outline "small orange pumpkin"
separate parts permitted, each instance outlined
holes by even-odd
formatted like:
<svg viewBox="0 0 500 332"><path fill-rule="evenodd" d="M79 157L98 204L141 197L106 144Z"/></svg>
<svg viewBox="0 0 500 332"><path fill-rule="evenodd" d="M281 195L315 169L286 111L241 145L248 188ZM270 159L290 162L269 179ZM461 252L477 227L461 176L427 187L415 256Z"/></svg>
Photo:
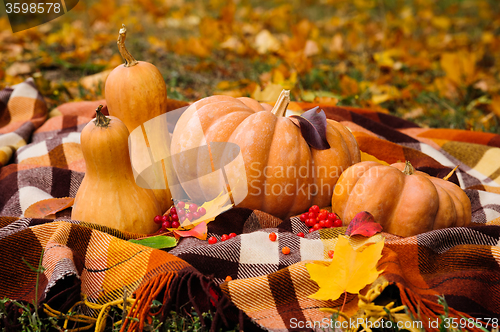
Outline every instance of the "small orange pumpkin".
<svg viewBox="0 0 500 332"><path fill-rule="evenodd" d="M366 211L372 214L377 222L381 224L385 232L405 237L412 236L432 230L457 226L468 226L471 222L471 204L469 198L462 189L453 183L415 170L409 162L392 164L388 166L372 161L365 161L352 166L341 175L336 185L332 199L332 210L339 215L345 226L351 221L358 212Z"/></svg>
<svg viewBox="0 0 500 332"><path fill-rule="evenodd" d="M289 102L289 92L283 92L272 111L266 110L256 101L249 98L235 98L228 96L213 96L202 99L191 105L181 117L173 132L171 150L173 155L180 156L174 166L184 189L191 199L202 202L211 200L219 194L217 181L222 179L202 177L211 165L200 161L202 153L187 153L207 144L210 148L217 142L229 142L239 145L244 163L244 169L239 178L246 176L248 192L247 196L237 206L261 210L282 218L303 212L312 205L326 206L330 203L334 185L342 172L353 164L360 161L360 154L356 140L349 130L341 124L332 120L326 120L326 138L330 146L330 149L318 150L310 147L301 134L301 130L295 120L284 116Z"/></svg>

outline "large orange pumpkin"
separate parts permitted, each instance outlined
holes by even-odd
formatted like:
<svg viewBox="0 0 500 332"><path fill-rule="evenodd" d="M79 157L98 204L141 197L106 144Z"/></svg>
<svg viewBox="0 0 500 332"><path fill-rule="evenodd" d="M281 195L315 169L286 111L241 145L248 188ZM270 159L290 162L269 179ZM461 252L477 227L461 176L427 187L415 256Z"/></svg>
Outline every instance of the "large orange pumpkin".
<svg viewBox="0 0 500 332"><path fill-rule="evenodd" d="M373 215L376 221L382 225L385 232L405 237L412 236L432 230L457 226L468 226L471 222L471 204L469 198L462 189L453 183L415 170L410 163L398 163L387 166L373 161L365 161L352 166L342 174L336 185L332 199L332 205L334 212L338 214L346 226L358 212L367 211Z"/></svg>
<svg viewBox="0 0 500 332"><path fill-rule="evenodd" d="M215 146L214 142L230 142L239 146L244 163L243 171L232 168L232 176L241 180L248 189L248 194L237 206L261 210L282 218L301 213L314 204L321 206L329 205L335 184L342 171L360 160L360 154L356 140L348 129L336 121L327 120L326 129L326 138L330 146L330 149L318 150L310 147L303 137L297 122L284 116L289 102L289 93L283 93L273 109L269 111L253 99L224 96L213 96L202 99L191 105L181 117L174 131L172 139L172 154L176 156L174 166L184 189L192 200L203 202L210 200L220 193L222 178L210 178L202 176L215 168L213 163L200 162L204 153L201 148L195 153L189 153L204 145L210 148Z"/></svg>

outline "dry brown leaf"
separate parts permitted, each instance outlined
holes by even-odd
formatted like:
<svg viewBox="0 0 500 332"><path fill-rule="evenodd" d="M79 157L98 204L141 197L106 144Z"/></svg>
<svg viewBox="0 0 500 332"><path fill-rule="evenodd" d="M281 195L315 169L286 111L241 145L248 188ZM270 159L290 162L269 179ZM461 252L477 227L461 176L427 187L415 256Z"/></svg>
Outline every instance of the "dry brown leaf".
<svg viewBox="0 0 500 332"><path fill-rule="evenodd" d="M24 216L28 218L43 218L47 217L51 215L55 215L56 213L65 209L72 206L74 202L74 198L70 197L65 197L63 198L52 198L39 201L29 206L24 213Z"/></svg>
<svg viewBox="0 0 500 332"><path fill-rule="evenodd" d="M259 54L264 54L272 52L276 52L279 50L281 45L279 41L276 37L272 35L270 31L266 29L264 29L257 34L255 38L254 47Z"/></svg>
<svg viewBox="0 0 500 332"><path fill-rule="evenodd" d="M106 80L112 70L110 69L111 70L106 70L102 72L87 76L84 77L80 79L80 84L85 88L92 91L95 90L100 87L103 89L105 85Z"/></svg>
<svg viewBox="0 0 500 332"><path fill-rule="evenodd" d="M28 74L32 72L32 68L30 64L28 63L19 62L15 62L10 66L6 69L6 74L10 76L15 76Z"/></svg>

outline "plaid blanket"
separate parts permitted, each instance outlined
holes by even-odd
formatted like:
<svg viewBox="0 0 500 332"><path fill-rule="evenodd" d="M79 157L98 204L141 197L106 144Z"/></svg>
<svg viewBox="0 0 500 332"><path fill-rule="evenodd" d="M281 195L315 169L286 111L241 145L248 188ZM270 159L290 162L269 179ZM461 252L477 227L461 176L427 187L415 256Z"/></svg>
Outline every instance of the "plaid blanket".
<svg viewBox="0 0 500 332"><path fill-rule="evenodd" d="M297 217L281 220L265 213L241 208L234 208L217 217L209 226L209 234L218 237L232 232L239 234L233 239L213 245L194 238L184 238L169 252L147 248L126 240L142 236L70 219L70 208L57 213L55 220L25 218L24 213L31 204L46 198L75 196L84 174L85 166L79 143L79 133L92 117L96 106L104 101L81 102L65 104L49 112L32 81L28 81L0 92L0 251L0 296L30 302L36 298L61 314L83 301L81 313L95 320L108 304L132 294L135 301L129 307L131 319L123 325L137 330L156 313L150 306L154 298L164 304L160 313L163 320L170 310L192 306L199 312L212 310L215 316L213 327L238 322L244 330L263 329L276 331L299 330L320 330L326 326L315 324L332 316L320 308L339 308L344 301L343 297L335 301L319 301L307 297L318 290L317 284L310 279L305 264L314 261L329 262L328 251L334 249L337 237L345 228L315 231L302 238L295 235L308 230ZM425 330L438 330L434 323L446 310L438 302L438 296L443 295L449 307L446 314L455 318L473 317L491 325L500 318L500 248L500 135L445 129L427 129L393 116L367 110L321 105L328 117L341 122L352 130L362 151L388 163L410 160L415 168L441 178L459 164L458 171L449 179L464 188L472 203L472 227L437 230L409 238L401 238L382 232L386 244L378 268L384 270L379 279L360 293L364 294L383 284L381 295L373 299L373 304L386 304L388 298L408 307L408 315L422 323ZM362 313L362 298L348 293L344 312L357 317ZM18 311L11 305L11 316L2 318L0 326L13 328ZM298 112L316 105L293 102L290 107ZM37 267L40 259L44 270L39 279L27 264ZM184 106L183 102L169 100L169 111ZM266 241L270 232L279 234L276 242ZM284 245L292 249L289 255L282 254L281 249Z"/></svg>

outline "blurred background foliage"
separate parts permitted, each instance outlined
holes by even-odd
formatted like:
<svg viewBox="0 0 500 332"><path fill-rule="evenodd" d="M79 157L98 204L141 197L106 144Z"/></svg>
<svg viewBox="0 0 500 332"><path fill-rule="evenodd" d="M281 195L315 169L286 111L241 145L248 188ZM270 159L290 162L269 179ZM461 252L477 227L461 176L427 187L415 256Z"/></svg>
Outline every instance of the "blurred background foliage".
<svg viewBox="0 0 500 332"><path fill-rule="evenodd" d="M103 82L110 70L123 62L115 44L122 22L128 27L127 46L136 59L151 62L159 68L168 86L169 98L193 101L214 94L253 97L262 101L273 101L282 88L291 89L293 100L363 107L394 114L424 126L454 128L500 132L500 0L276 0L272 1L236 0L228 1L156 0L80 0L79 4L66 15L41 26L12 34L4 7L0 5L0 88L21 82L32 75L52 107L67 101L100 99L104 97Z"/></svg>

